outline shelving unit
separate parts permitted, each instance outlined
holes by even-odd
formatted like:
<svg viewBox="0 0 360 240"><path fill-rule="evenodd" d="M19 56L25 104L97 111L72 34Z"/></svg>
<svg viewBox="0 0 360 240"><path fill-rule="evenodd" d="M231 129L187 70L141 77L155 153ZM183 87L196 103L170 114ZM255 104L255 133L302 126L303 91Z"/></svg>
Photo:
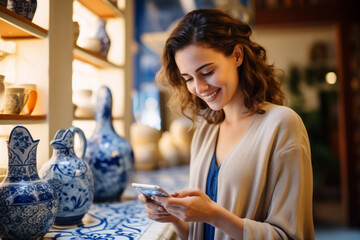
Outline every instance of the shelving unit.
<svg viewBox="0 0 360 240"><path fill-rule="evenodd" d="M46 38L49 30L44 29L33 23L27 19L13 12L2 6L0 6L0 32L1 38L5 39L9 39L32 38Z"/></svg>
<svg viewBox="0 0 360 240"><path fill-rule="evenodd" d="M38 86L41 103L34 115L18 115L0 114L0 135L9 135L13 127L17 125L23 125L27 127L35 139L40 139L37 158L38 162L37 168L41 168L42 164L50 158L52 150L49 144L58 130L68 128L76 122L94 122L93 118L78 118L74 117L72 98L73 65L72 60L78 60L90 64L99 70L102 82L111 81L118 81L118 76L122 76L124 89L120 90L116 87L111 90L116 99L123 98L122 116L114 115L114 122L123 129L125 139L130 136L129 129L132 121L131 112L131 77L132 68L130 47L124 47L124 57L129 60L122 64L115 64L102 56L74 45L73 40L73 0L44 0L39 2L33 22L24 18L5 8L0 6L0 34L2 39L6 41L14 41L16 45L16 53L11 57L17 59L26 58L27 63L10 63L14 73L25 73L24 69L31 67L37 75L31 78ZM132 15L126 13L131 13L133 5L132 0L126 0L126 9L120 10L108 0L77 0L96 14L99 18L114 19L122 18L126 22L124 38L125 46L132 42ZM0 67L6 68L3 61L0 61ZM6 80L11 78L10 74L5 74ZM36 17L41 17L41 20L34 21Z"/></svg>
<svg viewBox="0 0 360 240"><path fill-rule="evenodd" d="M92 65L98 68L104 69L107 68L121 68L124 66L117 65L108 61L106 57L103 56L98 53L90 51L86 49L82 48L78 46L75 46L73 52L74 58L76 59Z"/></svg>
<svg viewBox="0 0 360 240"><path fill-rule="evenodd" d="M116 6L111 2L108 0L77 0L81 3L95 14L101 18L109 18L124 17L124 13Z"/></svg>
<svg viewBox="0 0 360 240"><path fill-rule="evenodd" d="M111 89L113 96L113 117L115 129L117 129L119 134L128 139L130 136L130 125L132 121L131 100L131 75L132 69L131 62L126 59L124 63L120 64L116 64L100 54L86 49L76 45L73 50L73 55L74 59L91 65L98 69L99 77L98 82L105 83ZM125 3L125 9L120 9L108 0L77 0L80 4L91 12L100 19L109 20L123 19L126 23L124 26L124 35L121 41L125 41L125 46L117 50L116 54L123 55L131 58L130 47L124 47L129 45L132 37L132 22L131 15L125 13L130 13L133 5L132 1L126 0ZM95 125L94 118L73 116L73 125L76 125L81 128L87 128L86 132L91 132ZM119 100L125 105L119 106L124 110L120 111L120 115L115 113L117 109ZM113 41L110 35L111 44L119 44ZM107 29L109 36L112 29ZM98 89L92 89L94 93ZM114 31L118 31L120 29L114 29ZM116 126L121 126L119 130ZM119 82L124 81L123 84Z"/></svg>

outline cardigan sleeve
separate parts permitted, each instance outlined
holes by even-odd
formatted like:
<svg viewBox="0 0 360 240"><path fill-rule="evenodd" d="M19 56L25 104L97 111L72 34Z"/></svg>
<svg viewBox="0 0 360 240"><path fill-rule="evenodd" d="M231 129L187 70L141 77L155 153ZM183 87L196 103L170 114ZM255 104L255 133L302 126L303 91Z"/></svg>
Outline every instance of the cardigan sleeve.
<svg viewBox="0 0 360 240"><path fill-rule="evenodd" d="M306 148L301 146L290 146L290 147L275 154L270 166L266 191L266 204L268 207L265 221L261 222L248 219L244 219L244 239L307 239L314 239L312 212L312 172L310 154Z"/></svg>

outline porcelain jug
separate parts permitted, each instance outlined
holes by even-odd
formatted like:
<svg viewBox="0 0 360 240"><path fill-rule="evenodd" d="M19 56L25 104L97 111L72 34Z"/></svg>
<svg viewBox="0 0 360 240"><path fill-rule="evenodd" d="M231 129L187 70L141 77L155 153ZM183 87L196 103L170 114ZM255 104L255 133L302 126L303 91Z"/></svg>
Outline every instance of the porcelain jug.
<svg viewBox="0 0 360 240"><path fill-rule="evenodd" d="M60 129L56 134L54 140L50 141L53 148L53 154L50 160L44 164L40 171L41 178L53 186L59 200L59 208L56 216L55 223L57 225L67 225L76 224L80 222L89 209L93 201L93 196L94 192L93 187L93 177L92 172L88 164L83 159L86 149L86 139L81 129L73 127L66 130ZM79 135L81 151L82 152L81 157L77 156L74 149L74 141L75 133Z"/></svg>
<svg viewBox="0 0 360 240"><path fill-rule="evenodd" d="M39 140L34 140L28 130L22 126L16 126L11 132L8 143L8 151L9 161L7 175L0 185L0 236L3 239L36 239L45 235L54 223L55 218L58 207L58 200L51 186L40 179L37 170L36 157Z"/></svg>
<svg viewBox="0 0 360 240"><path fill-rule="evenodd" d="M112 120L112 95L110 90L107 86L103 86L99 89L95 111L96 127L92 137L88 140L85 161L87 161L91 167L94 175L94 202L116 201L120 200L121 195L125 188L128 180L133 169L134 163L134 157L133 150L130 143L116 133L113 127Z"/></svg>
<svg viewBox="0 0 360 240"><path fill-rule="evenodd" d="M33 18L37 8L37 0L8 0L7 8L16 13L26 18L31 21L32 21Z"/></svg>

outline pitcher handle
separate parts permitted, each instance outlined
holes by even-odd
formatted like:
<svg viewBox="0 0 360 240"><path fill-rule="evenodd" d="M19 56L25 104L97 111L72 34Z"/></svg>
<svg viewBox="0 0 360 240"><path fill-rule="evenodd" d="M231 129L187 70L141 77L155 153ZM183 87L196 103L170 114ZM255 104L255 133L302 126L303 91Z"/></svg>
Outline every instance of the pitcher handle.
<svg viewBox="0 0 360 240"><path fill-rule="evenodd" d="M80 128L74 127L70 127L70 131L74 134L74 137L76 132L79 135L80 139L80 146L82 149L81 159L83 159L85 155L86 150L87 142L86 138L83 132Z"/></svg>
<svg viewBox="0 0 360 240"><path fill-rule="evenodd" d="M23 104L21 107L21 110L24 108L29 99L29 93L27 92L24 93L24 98L25 98L27 99L24 99Z"/></svg>

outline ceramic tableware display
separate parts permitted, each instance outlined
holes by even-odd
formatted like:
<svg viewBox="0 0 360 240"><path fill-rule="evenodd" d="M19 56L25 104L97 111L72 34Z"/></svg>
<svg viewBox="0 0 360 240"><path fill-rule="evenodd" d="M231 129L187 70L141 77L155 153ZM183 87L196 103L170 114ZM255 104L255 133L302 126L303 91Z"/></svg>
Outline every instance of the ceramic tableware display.
<svg viewBox="0 0 360 240"><path fill-rule="evenodd" d="M96 128L92 136L88 141L85 159L91 167L94 175L94 186L95 190L94 197L94 202L114 201L118 201L125 187L134 166L134 155L130 143L116 133L112 123L112 95L110 89L104 86L99 89L95 112L96 124Z"/></svg>
<svg viewBox="0 0 360 240"><path fill-rule="evenodd" d="M101 47L99 51L99 52L102 56L107 57L110 47L111 42L106 30L106 21L104 20L100 20L100 24L98 29L97 36L100 41L100 45Z"/></svg>
<svg viewBox="0 0 360 240"><path fill-rule="evenodd" d="M4 104L4 97L5 89L5 85L4 81L5 77L4 75L0 75L0 112L1 114Z"/></svg>
<svg viewBox="0 0 360 240"><path fill-rule="evenodd" d="M37 89L36 84L21 84L18 86L24 87L24 93L28 93L29 95L28 99L26 103L20 113L21 114L26 115L30 115L33 111L36 105L38 93L37 95Z"/></svg>
<svg viewBox="0 0 360 240"><path fill-rule="evenodd" d="M79 223L92 204L94 191L93 188L93 176L89 165L82 159L85 153L86 147L86 139L81 129L73 127L66 130L61 129L57 132L53 141L51 141L51 145L53 148L53 154L50 160L44 164L40 171L41 178L53 186L59 200L59 207L54 224L61 225L67 225ZM80 159L76 154L74 148L74 142L75 134L78 134L82 145L82 155Z"/></svg>
<svg viewBox="0 0 360 240"><path fill-rule="evenodd" d="M37 7L37 0L8 0L8 3L7 8L19 15L20 15L28 19L28 20L32 21L33 18Z"/></svg>
<svg viewBox="0 0 360 240"><path fill-rule="evenodd" d="M5 97L4 95L5 100L4 113L7 114L19 114L27 102L29 97L29 93L25 93L23 87L14 86L10 86L5 88Z"/></svg>
<svg viewBox="0 0 360 240"><path fill-rule="evenodd" d="M4 239L26 239L30 240L38 238L46 234L52 225L53 225L58 207L58 201L52 187L47 183L40 179L37 170L36 157L39 140L34 140L28 130L22 126L17 126L11 131L8 143L8 153L9 159L7 176L0 185L0 236Z"/></svg>

